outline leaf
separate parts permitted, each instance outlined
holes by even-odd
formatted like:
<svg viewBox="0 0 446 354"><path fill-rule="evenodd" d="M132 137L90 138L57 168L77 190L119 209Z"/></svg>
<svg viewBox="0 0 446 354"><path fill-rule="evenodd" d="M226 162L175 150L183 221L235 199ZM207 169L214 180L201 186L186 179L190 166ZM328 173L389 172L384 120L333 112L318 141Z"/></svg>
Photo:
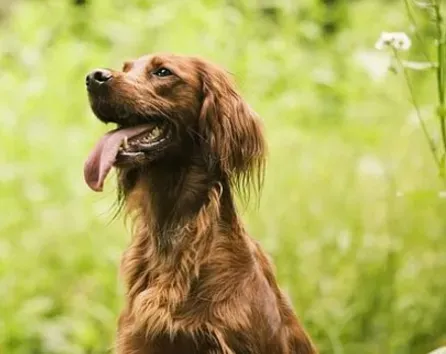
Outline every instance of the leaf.
<svg viewBox="0 0 446 354"><path fill-rule="evenodd" d="M420 71L433 69L437 68L438 64L437 63L429 62L420 62L403 60L401 62L404 67L408 69Z"/></svg>
<svg viewBox="0 0 446 354"><path fill-rule="evenodd" d="M423 9L428 9L434 6L434 5L433 1L428 0L424 1L420 1L414 0L413 3L417 6Z"/></svg>

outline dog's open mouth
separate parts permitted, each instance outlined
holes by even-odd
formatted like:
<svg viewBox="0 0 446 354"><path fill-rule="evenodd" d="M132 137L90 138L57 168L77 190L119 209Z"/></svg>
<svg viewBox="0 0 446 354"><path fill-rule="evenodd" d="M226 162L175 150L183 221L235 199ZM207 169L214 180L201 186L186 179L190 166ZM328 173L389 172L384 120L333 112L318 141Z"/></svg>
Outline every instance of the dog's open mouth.
<svg viewBox="0 0 446 354"><path fill-rule="evenodd" d="M118 151L118 159L120 155L126 156L124 155L128 154L141 154L154 148L166 141L170 134L168 133L170 132L165 125L156 124L158 125L147 126L149 127L139 134L135 136L124 136ZM120 128L121 130L127 128Z"/></svg>
<svg viewBox="0 0 446 354"><path fill-rule="evenodd" d="M128 127L120 127L105 134L94 147L84 165L84 177L87 184L94 191L102 191L104 182L113 165L120 166L131 163L136 163L139 161L143 161L158 150L162 149L168 142L171 132L167 124L162 124L158 122L144 124Z"/></svg>

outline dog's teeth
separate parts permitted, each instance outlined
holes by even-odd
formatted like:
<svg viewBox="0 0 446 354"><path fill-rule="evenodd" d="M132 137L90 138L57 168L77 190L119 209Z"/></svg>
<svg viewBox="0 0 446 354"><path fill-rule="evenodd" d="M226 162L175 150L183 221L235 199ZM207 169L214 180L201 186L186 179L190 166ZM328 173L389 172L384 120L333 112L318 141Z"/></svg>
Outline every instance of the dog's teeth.
<svg viewBox="0 0 446 354"><path fill-rule="evenodd" d="M157 137L159 136L161 132L159 127L155 127L151 132L150 135L153 137Z"/></svg>
<svg viewBox="0 0 446 354"><path fill-rule="evenodd" d="M122 146L124 149L128 149L129 147L128 141L128 137L126 135L123 140Z"/></svg>

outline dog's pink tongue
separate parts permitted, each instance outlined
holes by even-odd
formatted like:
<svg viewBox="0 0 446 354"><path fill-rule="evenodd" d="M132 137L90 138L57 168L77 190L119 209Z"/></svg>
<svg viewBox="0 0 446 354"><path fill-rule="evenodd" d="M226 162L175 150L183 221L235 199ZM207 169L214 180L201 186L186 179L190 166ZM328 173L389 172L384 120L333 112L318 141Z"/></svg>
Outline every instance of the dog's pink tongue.
<svg viewBox="0 0 446 354"><path fill-rule="evenodd" d="M148 124L122 129L116 129L104 135L92 150L84 165L84 178L88 186L93 190L98 192L102 191L105 178L106 178L114 163L120 147L124 138L131 138L153 128L153 125Z"/></svg>

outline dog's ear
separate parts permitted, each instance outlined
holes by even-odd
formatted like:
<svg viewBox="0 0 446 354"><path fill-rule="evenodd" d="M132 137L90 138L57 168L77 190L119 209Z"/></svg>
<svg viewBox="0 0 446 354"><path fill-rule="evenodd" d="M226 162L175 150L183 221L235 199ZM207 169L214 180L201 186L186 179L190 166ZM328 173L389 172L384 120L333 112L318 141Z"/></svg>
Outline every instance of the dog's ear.
<svg viewBox="0 0 446 354"><path fill-rule="evenodd" d="M226 72L219 68L207 63L200 66L203 100L199 120L199 133L204 139L204 151L210 167L218 166L223 174L227 176L230 181L242 188L241 184L258 183L259 188L262 181L266 150L266 146L263 131L263 125L257 115L235 90L234 85ZM253 178L258 177L253 182Z"/></svg>

